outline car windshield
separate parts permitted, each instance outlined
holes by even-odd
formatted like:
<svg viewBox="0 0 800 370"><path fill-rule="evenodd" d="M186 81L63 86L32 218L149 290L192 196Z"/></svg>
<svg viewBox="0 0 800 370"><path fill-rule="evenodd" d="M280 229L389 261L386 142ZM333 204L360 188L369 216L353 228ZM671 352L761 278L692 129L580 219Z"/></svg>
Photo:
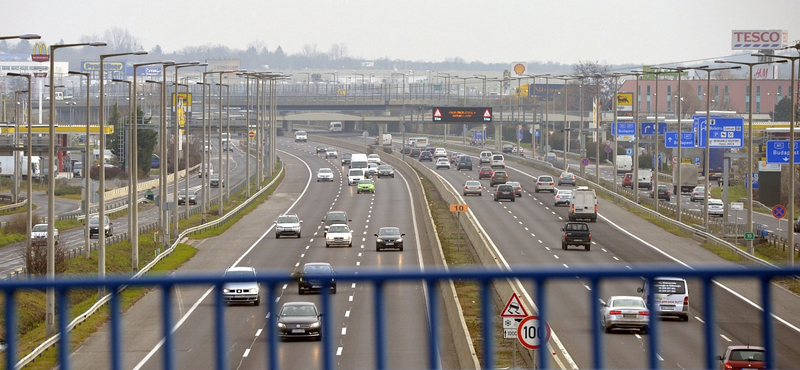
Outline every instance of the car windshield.
<svg viewBox="0 0 800 370"><path fill-rule="evenodd" d="M373 168L378 168L378 165L375 163L369 163L368 166L368 168L372 169Z"/></svg>
<svg viewBox="0 0 800 370"><path fill-rule="evenodd" d="M92 216L89 221L89 224L92 225L98 225L99 223L99 216ZM108 225L109 221L107 216L103 219L105 219L105 224Z"/></svg>
<svg viewBox="0 0 800 370"><path fill-rule="evenodd" d="M697 192L702 192L704 191L704 187L703 187L697 186L699 187L695 187L694 191Z"/></svg>
<svg viewBox="0 0 800 370"><path fill-rule="evenodd" d="M379 165L379 170L383 171L387 171L392 169L392 167L388 165L381 165L380 167Z"/></svg>
<svg viewBox="0 0 800 370"><path fill-rule="evenodd" d="M356 169L349 171L349 176L363 176L363 170Z"/></svg>
<svg viewBox="0 0 800 370"><path fill-rule="evenodd" d="M303 273L312 274L321 274L330 273L333 271L332 270L331 266L327 265L305 265L303 269Z"/></svg>
<svg viewBox="0 0 800 370"><path fill-rule="evenodd" d="M379 236L383 236L400 235L400 232L399 228L380 228L378 234Z"/></svg>
<svg viewBox="0 0 800 370"><path fill-rule="evenodd" d="M731 352L730 357L730 361L764 361L764 352L760 350L750 349L745 349L743 350L735 350Z"/></svg>
<svg viewBox="0 0 800 370"><path fill-rule="evenodd" d="M506 173L502 171L497 171L495 172L494 173L495 177L501 177L506 176Z"/></svg>
<svg viewBox="0 0 800 370"><path fill-rule="evenodd" d="M368 158L374 159L378 159L380 158L379 155L375 154L370 154L369 153Z"/></svg>
<svg viewBox="0 0 800 370"><path fill-rule="evenodd" d="M345 233L349 232L349 228L347 226L343 225L334 225L336 226L331 226L329 230L329 233Z"/></svg>
<svg viewBox="0 0 800 370"><path fill-rule="evenodd" d="M46 224L37 224L32 228L32 232L46 232L48 229L48 225Z"/></svg>
<svg viewBox="0 0 800 370"><path fill-rule="evenodd" d="M315 316L316 314L314 307L310 305L302 305L304 306L296 305L292 305L290 306L284 306L281 311L281 316Z"/></svg>
<svg viewBox="0 0 800 370"><path fill-rule="evenodd" d="M562 196L570 196L572 195L572 191L568 190L559 190L557 194L557 195Z"/></svg>
<svg viewBox="0 0 800 370"><path fill-rule="evenodd" d="M627 307L632 308L644 308L645 306L643 300L633 299L617 299L612 302L611 307L619 308L623 308Z"/></svg>
<svg viewBox="0 0 800 370"><path fill-rule="evenodd" d="M714 199L710 199L709 201L709 205L723 206L723 204L722 200Z"/></svg>
<svg viewBox="0 0 800 370"><path fill-rule="evenodd" d="M658 294L685 294L685 282L682 280L657 280L654 282L655 292Z"/></svg>
<svg viewBox="0 0 800 370"><path fill-rule="evenodd" d="M254 271L250 270L230 270L225 272L225 277L244 278L255 278L255 274Z"/></svg>
<svg viewBox="0 0 800 370"><path fill-rule="evenodd" d="M518 182L508 182L507 184L512 186L515 187L520 187L520 183Z"/></svg>
<svg viewBox="0 0 800 370"><path fill-rule="evenodd" d="M561 175L563 179L573 179L574 175L571 173L565 173Z"/></svg>
<svg viewBox="0 0 800 370"><path fill-rule="evenodd" d="M500 185L499 187L498 185L498 190L503 191L510 191L514 189L509 185Z"/></svg>
<svg viewBox="0 0 800 370"><path fill-rule="evenodd" d="M470 186L480 186L480 182L478 181L467 181L465 185Z"/></svg>
<svg viewBox="0 0 800 370"><path fill-rule="evenodd" d="M278 218L278 223L299 223L299 221L298 217L292 216L282 216Z"/></svg>
<svg viewBox="0 0 800 370"><path fill-rule="evenodd" d="M543 182L551 182L553 181L551 177L547 176L541 176L538 181Z"/></svg>
<svg viewBox="0 0 800 370"><path fill-rule="evenodd" d="M340 221L344 221L348 220L346 214L342 213L330 213L332 214L328 214L327 219L328 222Z"/></svg>
<svg viewBox="0 0 800 370"><path fill-rule="evenodd" d="M575 231L587 231L589 227L585 224L575 223L571 223L566 226L566 230Z"/></svg>
<svg viewBox="0 0 800 370"><path fill-rule="evenodd" d="M306 132L304 131L298 131L297 130L296 135L306 135Z"/></svg>
<svg viewBox="0 0 800 370"><path fill-rule="evenodd" d="M494 155L492 159L495 160L502 160L503 158L502 156L496 155L495 157Z"/></svg>
<svg viewBox="0 0 800 370"><path fill-rule="evenodd" d="M372 181L368 179L364 179L366 180L361 180L359 181L359 185L367 185L372 184Z"/></svg>
<svg viewBox="0 0 800 370"><path fill-rule="evenodd" d="M323 174L331 174L332 172L332 170L328 168L323 168L319 170L318 173Z"/></svg>
<svg viewBox="0 0 800 370"><path fill-rule="evenodd" d="M351 154L343 154L342 157L346 159L347 159L351 158Z"/></svg>

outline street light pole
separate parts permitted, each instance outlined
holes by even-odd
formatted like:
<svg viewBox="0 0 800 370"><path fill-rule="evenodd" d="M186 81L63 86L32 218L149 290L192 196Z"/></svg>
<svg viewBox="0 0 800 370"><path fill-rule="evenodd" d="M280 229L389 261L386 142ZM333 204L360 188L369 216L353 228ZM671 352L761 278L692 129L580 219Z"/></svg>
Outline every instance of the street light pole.
<svg viewBox="0 0 800 370"><path fill-rule="evenodd" d="M86 78L86 127L85 150L83 168L83 180L85 184L83 192L83 198L82 202L84 211L84 219L87 223L91 212L91 199L90 194L91 184L90 171L91 167L90 162L90 106L90 73L86 72L69 71L69 75L78 75ZM84 240L85 246L84 256L86 259L90 258L90 235L88 227L84 227ZM30 162L28 166L30 172Z"/></svg>
<svg viewBox="0 0 800 370"><path fill-rule="evenodd" d="M173 209L174 237L177 237L179 232L179 218L178 201L179 183L180 179L179 174L179 148L181 144L180 125L178 111L179 107L177 103L180 99L178 86L179 80L179 69L191 67L206 66L207 63L193 62L181 65L175 65L174 69L175 99L175 119L173 123L174 127L174 134L175 142L173 152L174 177L173 186L173 201L174 205ZM184 166L186 180L188 183L188 171L189 167L187 161ZM188 208L188 193L186 201ZM188 130L188 121L185 125ZM188 146L188 134L187 136L187 148Z"/></svg>
<svg viewBox="0 0 800 370"><path fill-rule="evenodd" d="M129 211L127 216L128 218L128 237L132 244L133 250L132 236L135 230L132 217L133 215L132 208L138 208L138 205L136 201L136 193L134 190L135 183L132 182L133 178L131 171L131 163L130 146L125 152L125 164L124 168L129 173L128 180L128 206ZM128 103L128 126L130 131L132 131L133 127L131 123L131 107L133 104L131 97L131 82L126 80L118 79L112 79L112 82L122 83L128 85L128 97L129 95ZM136 145L131 140L130 145ZM130 140L130 132L127 138ZM125 132L124 127L122 132Z"/></svg>
<svg viewBox="0 0 800 370"><path fill-rule="evenodd" d="M748 157L747 168L749 176L745 179L748 197L747 204L747 218L748 232L753 232L753 182L755 171L753 165L754 159L753 125L752 116L754 97L753 99L752 83L753 79L752 72L753 67L757 65L776 63L786 63L786 60L776 61L748 62L729 61L721 60L715 60L715 63L723 63L747 66L749 67L748 78L749 97L748 108ZM747 244L748 254L754 255L754 249L753 240L747 240ZM790 125L790 130L793 131L793 125ZM707 138L707 146L711 143ZM793 154L789 156L793 161ZM793 245L788 249L793 250ZM795 104L794 99L791 103ZM795 139L791 136L790 140ZM795 201L791 199L792 204ZM709 136L707 128L707 136Z"/></svg>
<svg viewBox="0 0 800 370"><path fill-rule="evenodd" d="M55 51L61 48L85 46L105 46L106 42L90 42L84 43L51 45L50 50L49 83L49 93L50 97L49 112L48 174L48 219L47 278L49 280L54 280L55 272L55 240L54 236L55 206L54 198L55 186L55 178L53 169L53 165L55 158L55 85L54 73L55 69ZM55 331L55 297L53 288L48 288L46 295L46 335L49 336L53 335Z"/></svg>

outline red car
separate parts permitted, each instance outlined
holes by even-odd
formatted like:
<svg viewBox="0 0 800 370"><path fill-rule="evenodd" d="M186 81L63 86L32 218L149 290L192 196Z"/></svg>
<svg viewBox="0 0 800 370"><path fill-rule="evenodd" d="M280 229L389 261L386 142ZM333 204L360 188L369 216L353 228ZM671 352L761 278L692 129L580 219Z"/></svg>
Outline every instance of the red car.
<svg viewBox="0 0 800 370"><path fill-rule="evenodd" d="M492 168L487 166L485 166L480 168L478 176L479 179L486 178L490 178L493 176L494 172Z"/></svg>
<svg viewBox="0 0 800 370"><path fill-rule="evenodd" d="M633 176L632 173L626 173L623 178L622 181L622 187L627 187L631 188L633 187L632 176Z"/></svg>
<svg viewBox="0 0 800 370"><path fill-rule="evenodd" d="M763 347L753 346L728 346L724 355L717 357L721 361L720 366L720 370L726 370L745 369L750 370L765 369L765 350Z"/></svg>

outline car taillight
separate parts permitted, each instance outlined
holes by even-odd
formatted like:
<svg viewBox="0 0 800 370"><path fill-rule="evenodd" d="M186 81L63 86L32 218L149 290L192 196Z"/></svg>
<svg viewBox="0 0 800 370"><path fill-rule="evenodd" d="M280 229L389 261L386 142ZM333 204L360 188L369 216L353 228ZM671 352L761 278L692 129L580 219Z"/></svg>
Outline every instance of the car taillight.
<svg viewBox="0 0 800 370"><path fill-rule="evenodd" d="M465 185L464 190L468 190L468 187L466 186Z"/></svg>
<svg viewBox="0 0 800 370"><path fill-rule="evenodd" d="M611 310L610 312L609 310L609 315L618 315L622 314L622 311L620 310Z"/></svg>
<svg viewBox="0 0 800 370"><path fill-rule="evenodd" d="M595 204L594 208L594 212L597 213L597 205Z"/></svg>
<svg viewBox="0 0 800 370"><path fill-rule="evenodd" d="M480 186L477 188L480 190L482 190L482 187Z"/></svg>
<svg viewBox="0 0 800 370"><path fill-rule="evenodd" d="M542 183L538 182L537 181L537 185L542 185Z"/></svg>
<svg viewBox="0 0 800 370"><path fill-rule="evenodd" d="M733 368L732 364L731 364L728 362L727 361L724 365L725 369L730 370L734 369Z"/></svg>
<svg viewBox="0 0 800 370"><path fill-rule="evenodd" d="M574 213L575 209L574 203L572 206L571 204L571 208L570 212Z"/></svg>
<svg viewBox="0 0 800 370"><path fill-rule="evenodd" d="M638 314L644 316L649 316L649 311L639 311Z"/></svg>
<svg viewBox="0 0 800 370"><path fill-rule="evenodd" d="M689 304L689 300L688 296L684 298L683 306L683 310L686 311L688 311Z"/></svg>

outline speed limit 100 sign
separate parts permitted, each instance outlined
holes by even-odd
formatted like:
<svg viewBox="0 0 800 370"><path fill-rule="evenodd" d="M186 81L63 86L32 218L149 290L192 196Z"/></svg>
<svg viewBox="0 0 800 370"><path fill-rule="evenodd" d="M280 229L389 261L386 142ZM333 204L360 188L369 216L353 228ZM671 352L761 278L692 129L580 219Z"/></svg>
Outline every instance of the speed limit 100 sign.
<svg viewBox="0 0 800 370"><path fill-rule="evenodd" d="M517 336L521 344L527 348L532 349L537 349L549 341L551 334L551 329L546 322L543 328L539 328L540 322L538 316L528 316L521 321L517 330ZM540 329L544 329L544 333L540 332Z"/></svg>

